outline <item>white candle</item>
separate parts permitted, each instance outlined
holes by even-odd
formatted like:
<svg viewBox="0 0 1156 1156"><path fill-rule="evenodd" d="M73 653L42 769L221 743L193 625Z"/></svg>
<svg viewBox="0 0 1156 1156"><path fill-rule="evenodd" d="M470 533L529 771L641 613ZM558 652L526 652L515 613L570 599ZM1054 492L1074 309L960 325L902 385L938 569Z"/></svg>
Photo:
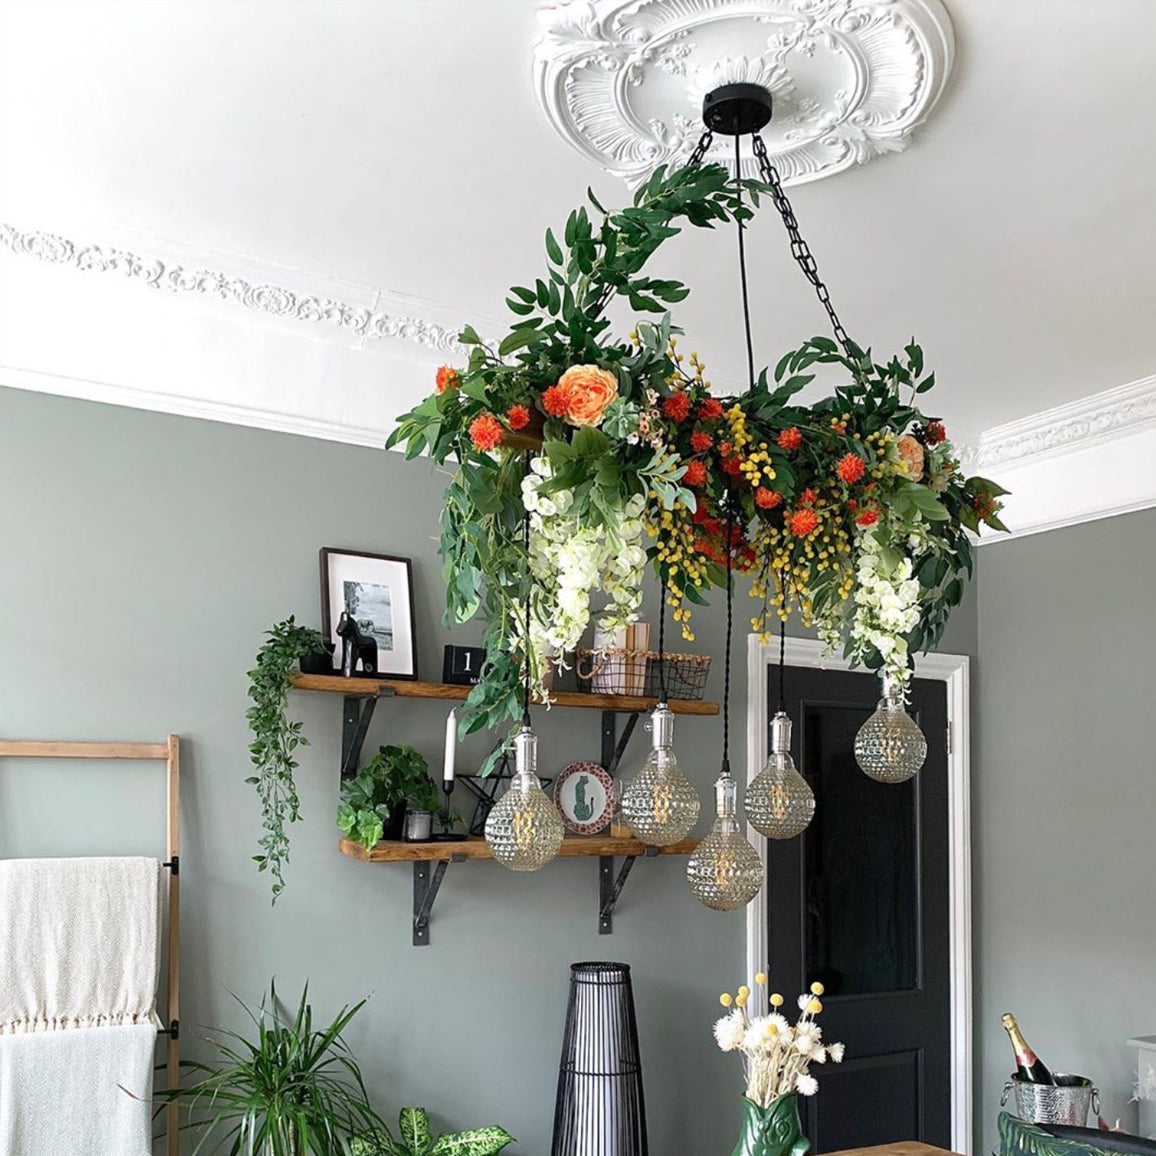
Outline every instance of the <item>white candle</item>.
<svg viewBox="0 0 1156 1156"><path fill-rule="evenodd" d="M454 780L457 733L457 718L456 709L452 708L449 712L446 725L444 752L443 783L452 784Z"/></svg>

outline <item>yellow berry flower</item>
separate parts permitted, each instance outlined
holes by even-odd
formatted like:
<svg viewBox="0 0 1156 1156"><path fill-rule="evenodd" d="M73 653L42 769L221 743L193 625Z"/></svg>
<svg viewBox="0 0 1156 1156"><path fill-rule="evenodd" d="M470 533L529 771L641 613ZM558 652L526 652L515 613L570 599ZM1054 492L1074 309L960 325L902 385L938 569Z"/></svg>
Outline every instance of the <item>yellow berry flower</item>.
<svg viewBox="0 0 1156 1156"><path fill-rule="evenodd" d="M765 985L767 981L766 973L760 972L755 975L754 979L757 985L761 986Z"/></svg>
<svg viewBox="0 0 1156 1156"><path fill-rule="evenodd" d="M784 997L778 993L773 993L769 999L771 1006L777 1008L783 1005L784 1001Z"/></svg>
<svg viewBox="0 0 1156 1156"><path fill-rule="evenodd" d="M720 995L719 1000L720 1004L724 1007L730 1007L733 1002L733 998L730 993L725 992Z"/></svg>
<svg viewBox="0 0 1156 1156"><path fill-rule="evenodd" d="M750 994L750 987L744 984L738 988L738 993L740 997L747 998Z"/></svg>
<svg viewBox="0 0 1156 1156"><path fill-rule="evenodd" d="M824 986L821 982L815 981L810 986L810 990L813 995L820 996L824 994L825 990Z"/></svg>
<svg viewBox="0 0 1156 1156"><path fill-rule="evenodd" d="M748 997L741 994L735 998L735 1004L740 1008L745 1008L748 1001Z"/></svg>
<svg viewBox="0 0 1156 1156"><path fill-rule="evenodd" d="M812 1014L819 1014L822 1010L822 1003L817 999L813 999L808 1002L807 1011Z"/></svg>

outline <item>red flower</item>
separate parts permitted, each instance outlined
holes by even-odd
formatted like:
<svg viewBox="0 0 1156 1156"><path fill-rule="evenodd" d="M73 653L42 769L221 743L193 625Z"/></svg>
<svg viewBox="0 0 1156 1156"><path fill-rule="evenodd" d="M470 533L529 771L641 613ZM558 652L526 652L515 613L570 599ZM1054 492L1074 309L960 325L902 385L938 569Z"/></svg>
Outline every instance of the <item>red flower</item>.
<svg viewBox="0 0 1156 1156"><path fill-rule="evenodd" d="M710 448L713 444L713 438L710 434L697 430L692 433L690 440L692 448L696 453L700 453Z"/></svg>
<svg viewBox="0 0 1156 1156"><path fill-rule="evenodd" d="M994 497L989 493L982 491L978 491L971 499L971 504L978 516L982 519L986 519L995 513L996 505Z"/></svg>
<svg viewBox="0 0 1156 1156"><path fill-rule="evenodd" d="M755 492L754 499L756 505L764 509L772 509L778 506L782 501L782 495L778 492L759 485Z"/></svg>
<svg viewBox="0 0 1156 1156"><path fill-rule="evenodd" d="M866 527L875 524L878 520L879 516L878 511L872 508L866 508L860 512L856 518L856 524Z"/></svg>
<svg viewBox="0 0 1156 1156"><path fill-rule="evenodd" d="M724 408L721 402L713 398L707 398L702 401L698 409L698 418L703 421L717 421L723 414Z"/></svg>
<svg viewBox="0 0 1156 1156"><path fill-rule="evenodd" d="M469 435L475 447L482 451L494 449L501 443L503 436L502 426L494 415L486 413L479 416L472 421L469 428Z"/></svg>
<svg viewBox="0 0 1156 1156"><path fill-rule="evenodd" d="M436 385L439 393L443 393L448 389L454 389L458 387L460 383L460 377L457 370L452 367L444 365L438 368L436 375Z"/></svg>
<svg viewBox="0 0 1156 1156"><path fill-rule="evenodd" d="M842 457L836 467L836 474L845 484L852 485L861 479L866 471L866 466L862 458L856 454L849 452Z"/></svg>
<svg viewBox="0 0 1156 1156"><path fill-rule="evenodd" d="M678 422L685 420L689 414L692 402L685 392L679 391L663 399L662 410L664 416Z"/></svg>
<svg viewBox="0 0 1156 1156"><path fill-rule="evenodd" d="M791 427L780 432L777 439L777 445L781 448L790 451L798 449L802 441L802 436L797 427Z"/></svg>
<svg viewBox="0 0 1156 1156"><path fill-rule="evenodd" d="M800 509L788 518L788 528L791 534L797 537L803 537L814 531L819 526L819 518L811 509Z"/></svg>
<svg viewBox="0 0 1156 1156"><path fill-rule="evenodd" d="M514 405L507 410L506 417L509 428L515 431L520 430L527 426L530 420L530 410L524 405Z"/></svg>
<svg viewBox="0 0 1156 1156"><path fill-rule="evenodd" d="M809 506L814 504L817 500L819 496L816 490L806 487L800 496L799 500L799 504L803 506Z"/></svg>
<svg viewBox="0 0 1156 1156"><path fill-rule="evenodd" d="M943 422L938 420L932 420L927 423L924 433L926 444L930 446L935 446L943 441L947 438L945 427Z"/></svg>
<svg viewBox="0 0 1156 1156"><path fill-rule="evenodd" d="M691 461L687 465L683 479L687 485L698 487L702 485L706 482L707 476L706 466L700 461Z"/></svg>
<svg viewBox="0 0 1156 1156"><path fill-rule="evenodd" d="M542 394L542 406L547 414L554 417L565 417L569 411L570 405L570 390L558 383L547 388Z"/></svg>
<svg viewBox="0 0 1156 1156"><path fill-rule="evenodd" d="M722 459L722 468L728 475L735 476L741 472L743 458L736 455Z"/></svg>

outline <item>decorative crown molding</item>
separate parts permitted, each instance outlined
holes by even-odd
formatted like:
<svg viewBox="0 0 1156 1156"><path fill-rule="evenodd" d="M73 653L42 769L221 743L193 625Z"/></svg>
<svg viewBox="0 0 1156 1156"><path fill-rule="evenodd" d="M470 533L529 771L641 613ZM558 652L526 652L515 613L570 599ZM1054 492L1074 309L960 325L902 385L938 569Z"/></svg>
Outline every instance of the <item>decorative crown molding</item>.
<svg viewBox="0 0 1156 1156"><path fill-rule="evenodd" d="M744 81L761 84L772 92L775 116L761 135L785 185L812 181L905 147L912 130L923 121L943 91L952 66L955 45L950 19L940 0L559 0L539 6L542 36L535 50L537 97L556 130L573 146L611 173L637 185L659 164L679 164L691 153L702 131L701 109L704 93L722 84ZM717 141L707 159L731 163L734 149L729 139ZM743 162L744 175L754 175L753 160Z"/></svg>
<svg viewBox="0 0 1156 1156"><path fill-rule="evenodd" d="M1121 436L1134 434L1149 424L1156 424L1156 374L1130 383L981 432L976 450L970 455L970 465L987 467L1021 461L1031 458L1040 459L1078 450Z"/></svg>
<svg viewBox="0 0 1156 1156"><path fill-rule="evenodd" d="M459 355L462 350L455 337L459 329L408 314L364 307L329 296L300 293L272 282L259 282L200 266L191 266L153 256L144 256L128 250L75 241L53 233L22 230L10 224L0 224L0 244L15 254L33 257L45 263L92 273L112 273L152 288L181 295L212 297L273 318L327 325L373 341L389 338L410 342L441 353ZM385 291L365 287L376 303L389 296Z"/></svg>

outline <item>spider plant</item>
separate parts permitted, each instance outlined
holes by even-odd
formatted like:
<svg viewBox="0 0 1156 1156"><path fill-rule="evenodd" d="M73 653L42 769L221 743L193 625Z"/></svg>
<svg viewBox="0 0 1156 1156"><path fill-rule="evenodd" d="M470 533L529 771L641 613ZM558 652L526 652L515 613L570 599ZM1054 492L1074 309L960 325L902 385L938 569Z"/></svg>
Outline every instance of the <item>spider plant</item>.
<svg viewBox="0 0 1156 1156"><path fill-rule="evenodd" d="M255 1038L217 1029L210 1040L218 1055L214 1062L186 1061L182 1067L198 1075L195 1083L159 1094L162 1104L176 1100L188 1107L188 1127L201 1132L191 1154L226 1153L230 1156L349 1156L353 1136L386 1127L370 1104L359 1066L341 1036L366 1001L344 1007L327 1027L315 1029L306 983L293 1019L285 1019L279 1011L274 984L255 1011L234 995L255 1026Z"/></svg>

